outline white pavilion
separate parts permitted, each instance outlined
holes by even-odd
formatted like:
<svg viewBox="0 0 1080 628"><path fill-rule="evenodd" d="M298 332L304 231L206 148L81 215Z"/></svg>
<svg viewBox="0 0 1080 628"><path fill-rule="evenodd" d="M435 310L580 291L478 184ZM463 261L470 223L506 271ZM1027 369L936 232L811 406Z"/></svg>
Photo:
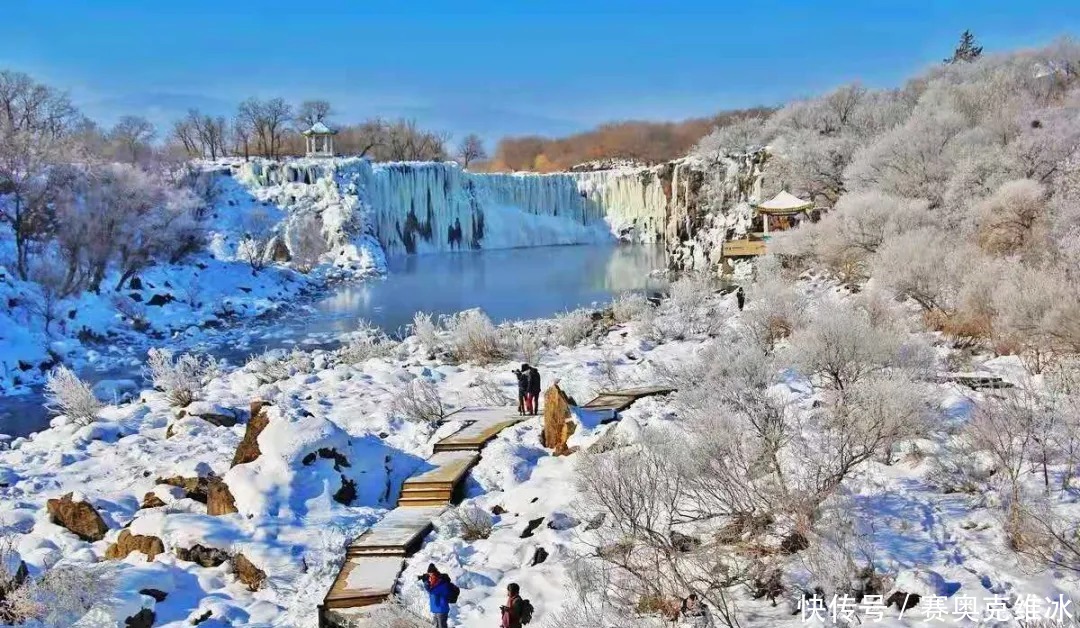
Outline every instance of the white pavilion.
<svg viewBox="0 0 1080 628"><path fill-rule="evenodd" d="M318 121L313 124L308 130L302 132L306 139L306 157L334 157L333 136L338 132L331 129L322 122Z"/></svg>

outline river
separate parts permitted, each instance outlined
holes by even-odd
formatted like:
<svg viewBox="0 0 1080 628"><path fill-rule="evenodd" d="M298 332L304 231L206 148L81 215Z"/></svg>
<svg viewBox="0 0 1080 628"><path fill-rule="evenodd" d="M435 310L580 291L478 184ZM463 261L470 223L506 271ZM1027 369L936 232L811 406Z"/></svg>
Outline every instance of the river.
<svg viewBox="0 0 1080 628"><path fill-rule="evenodd" d="M546 317L571 309L606 302L622 292L662 290L664 283L652 273L667 266L663 245L580 245L505 249L409 256L389 259L387 276L363 282L340 284L315 300L292 307L277 316L222 330L207 330L179 344L181 349L203 351L234 365L243 363L250 355L273 349L294 346L333 348L341 334L355 330L363 319L390 333L402 332L418 311L448 314L471 308L482 308L495 322ZM46 428L50 417L42 408L40 394L0 397L0 433L18 437ZM93 383L104 379L141 379L139 361L134 357L80 373ZM131 352L145 355L145 347Z"/></svg>

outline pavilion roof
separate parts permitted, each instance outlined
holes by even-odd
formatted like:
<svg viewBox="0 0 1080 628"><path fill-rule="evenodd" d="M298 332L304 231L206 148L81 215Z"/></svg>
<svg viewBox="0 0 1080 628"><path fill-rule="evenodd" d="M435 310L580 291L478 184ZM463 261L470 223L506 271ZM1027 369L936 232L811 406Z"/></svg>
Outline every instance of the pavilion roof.
<svg viewBox="0 0 1080 628"><path fill-rule="evenodd" d="M785 191L781 191L776 196L769 200L754 206L757 210L763 213L774 214L793 214L812 209L815 203L801 199Z"/></svg>
<svg viewBox="0 0 1080 628"><path fill-rule="evenodd" d="M319 121L310 126L312 127L301 133L306 136L315 135L332 135L338 132L329 128L323 122Z"/></svg>

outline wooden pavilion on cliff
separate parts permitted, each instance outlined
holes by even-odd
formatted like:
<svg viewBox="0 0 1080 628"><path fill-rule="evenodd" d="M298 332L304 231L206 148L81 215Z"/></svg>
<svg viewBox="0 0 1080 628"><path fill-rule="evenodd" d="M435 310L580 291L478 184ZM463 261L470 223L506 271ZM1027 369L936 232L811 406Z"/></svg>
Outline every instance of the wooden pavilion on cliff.
<svg viewBox="0 0 1080 628"><path fill-rule="evenodd" d="M803 200L785 191L781 191L776 196L769 200L754 206L755 214L751 222L750 232L745 239L727 241L723 244L722 257L747 257L765 255L766 245L771 233L789 230L808 217L814 206L813 202Z"/></svg>

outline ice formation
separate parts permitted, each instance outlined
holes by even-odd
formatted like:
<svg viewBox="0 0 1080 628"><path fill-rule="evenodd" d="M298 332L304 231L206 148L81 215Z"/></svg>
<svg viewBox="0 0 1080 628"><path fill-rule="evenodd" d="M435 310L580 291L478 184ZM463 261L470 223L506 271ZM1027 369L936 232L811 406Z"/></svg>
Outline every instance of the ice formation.
<svg viewBox="0 0 1080 628"><path fill-rule="evenodd" d="M759 169L753 160L730 160L714 167L688 158L656 166L547 174L520 173L504 174L468 173L452 163L401 163L373 164L360 158L327 160L299 160L283 163L256 161L241 165L240 179L249 185L284 186L297 195L323 198L310 204L322 212L322 224L330 248L340 247L361 233L375 237L385 255L392 255L614 241L667 242L680 268L701 265L709 256L686 248L705 225L705 182L713 181L709 200L719 200L726 206L747 201L756 188ZM721 228L725 233L736 225L727 220Z"/></svg>

